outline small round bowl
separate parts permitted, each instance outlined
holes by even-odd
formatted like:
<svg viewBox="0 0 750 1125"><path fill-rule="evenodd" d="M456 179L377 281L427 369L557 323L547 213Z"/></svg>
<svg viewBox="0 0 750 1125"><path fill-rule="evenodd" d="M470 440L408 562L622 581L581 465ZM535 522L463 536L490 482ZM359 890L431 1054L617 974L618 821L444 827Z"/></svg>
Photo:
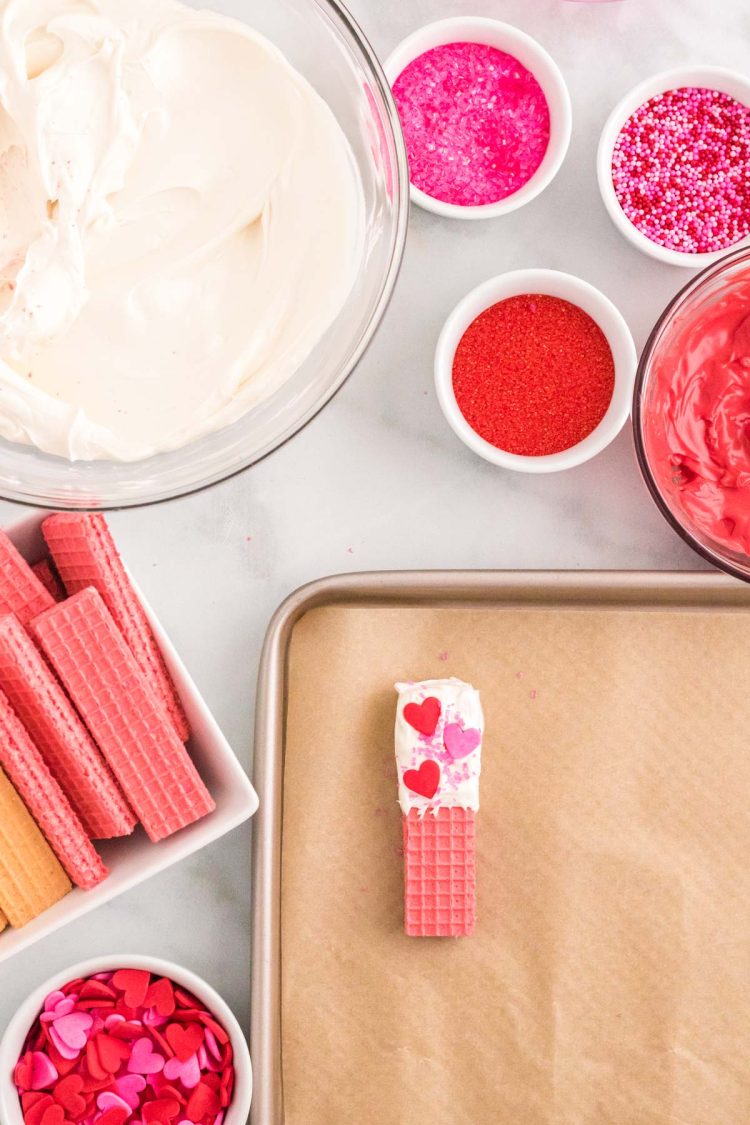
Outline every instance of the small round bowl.
<svg viewBox="0 0 750 1125"><path fill-rule="evenodd" d="M493 19L476 17L457 17L430 23L403 40L387 58L384 69L391 86L410 63L430 49L452 43L465 42L477 43L494 47L515 57L533 74L542 89L548 104L550 116L550 138L545 156L533 176L517 191L498 202L476 206L462 206L435 199L410 183L410 196L413 203L436 214L450 218L473 219L494 218L510 213L532 200L546 188L560 169L569 145L572 126L572 113L570 95L559 68L547 51L529 35L512 26Z"/></svg>
<svg viewBox="0 0 750 1125"><path fill-rule="evenodd" d="M690 268L705 267L723 258L732 247L708 253L687 253L660 246L637 229L626 216L617 198L612 178L612 159L617 138L630 116L643 104L656 96L681 87L694 87L712 89L722 92L750 107L750 80L741 74L725 68L710 66L676 68L662 72L638 84L612 110L602 130L597 153L597 174L600 193L611 220L621 233L636 247L644 253L664 263ZM738 245L744 244L748 239L743 239Z"/></svg>
<svg viewBox="0 0 750 1125"><path fill-rule="evenodd" d="M201 978L187 969L168 961L140 955L116 954L84 961L56 974L34 990L10 1020L0 1041L0 1119L4 1125L24 1125L19 1096L13 1081L13 1072L32 1024L41 1010L48 994L72 980L122 968L142 969L172 979L205 1004L224 1026L232 1042L236 1080L232 1101L226 1112L224 1125L246 1125L252 1098L252 1069L248 1046L237 1019L221 996Z"/></svg>
<svg viewBox="0 0 750 1125"><path fill-rule="evenodd" d="M625 320L611 301L593 286L572 275L547 269L529 269L507 273L491 279L470 292L455 308L448 318L439 338L435 358L435 379L438 401L449 424L464 444L486 460L503 468L530 473L550 473L580 465L602 451L618 435L629 416L637 358L634 342ZM499 301L524 294L542 294L560 298L575 304L591 316L607 338L614 359L615 381L612 400L599 425L584 440L565 450L544 456L524 456L503 451L479 436L465 419L458 406L453 387L452 370L456 349L465 331L479 314Z"/></svg>
<svg viewBox="0 0 750 1125"><path fill-rule="evenodd" d="M655 397L658 366L669 344L672 333L687 323L692 311L705 302L720 298L738 275L750 273L750 246L734 251L693 278L671 301L657 322L643 351L639 364L634 388L633 427L637 459L645 482L657 506L667 522L697 553L718 568L746 582L750 582L750 556L719 542L693 521L681 505L678 481L674 479L673 470L658 457L653 436L653 423L663 416L662 404Z"/></svg>

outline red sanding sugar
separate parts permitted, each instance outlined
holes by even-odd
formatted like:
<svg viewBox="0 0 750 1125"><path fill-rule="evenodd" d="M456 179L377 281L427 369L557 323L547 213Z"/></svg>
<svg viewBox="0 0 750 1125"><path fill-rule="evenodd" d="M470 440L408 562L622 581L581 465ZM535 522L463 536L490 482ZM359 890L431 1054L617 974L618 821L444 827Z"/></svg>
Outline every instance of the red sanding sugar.
<svg viewBox="0 0 750 1125"><path fill-rule="evenodd" d="M453 387L459 409L473 430L496 448L518 455L541 456L567 450L581 441L595 429L607 411L614 390L614 363L609 343L596 322L579 307L563 299L546 295L530 294L505 299L488 308L471 323L458 344L453 363Z"/></svg>
<svg viewBox="0 0 750 1125"><path fill-rule="evenodd" d="M535 76L513 56L483 43L457 42L433 48L412 61L396 79L392 89L402 124L407 149L411 183L434 199L459 206L477 206L498 202L519 190L535 174L546 152L550 135L550 112L545 96Z"/></svg>

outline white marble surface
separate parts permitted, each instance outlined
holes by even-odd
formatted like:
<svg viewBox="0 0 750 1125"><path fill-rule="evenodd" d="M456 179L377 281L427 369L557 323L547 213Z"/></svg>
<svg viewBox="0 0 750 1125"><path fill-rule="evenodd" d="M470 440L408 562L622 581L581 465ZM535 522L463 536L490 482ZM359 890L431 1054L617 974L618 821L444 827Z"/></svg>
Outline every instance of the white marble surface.
<svg viewBox="0 0 750 1125"><path fill-rule="evenodd" d="M657 314L690 274L643 257L614 231L597 194L594 169L597 134L613 102L635 82L658 70L688 61L746 67L750 28L748 0L638 0L590 3L548 0L352 0L352 10L383 57L402 36L432 19L459 14L490 15L513 22L538 37L557 58L571 87L575 132L567 161L554 184L527 208L494 223L449 223L419 211L413 212L405 261L395 298L371 350L339 396L301 435L261 465L207 493L147 510L112 515L111 523L119 545L242 761L250 768L255 680L259 650L269 616L284 596L305 581L330 573L375 568L697 568L702 564L661 520L639 478L628 430L594 463L553 477L508 475L471 455L446 427L432 391L431 366L435 338L448 311L469 288L497 272L528 265L568 269L601 287L622 308L640 348ZM81 957L117 951L149 952L180 961L212 980L246 1023L249 1011L250 831L246 828L0 966L0 1029L32 985ZM18 517L19 509L0 504L2 523Z"/></svg>

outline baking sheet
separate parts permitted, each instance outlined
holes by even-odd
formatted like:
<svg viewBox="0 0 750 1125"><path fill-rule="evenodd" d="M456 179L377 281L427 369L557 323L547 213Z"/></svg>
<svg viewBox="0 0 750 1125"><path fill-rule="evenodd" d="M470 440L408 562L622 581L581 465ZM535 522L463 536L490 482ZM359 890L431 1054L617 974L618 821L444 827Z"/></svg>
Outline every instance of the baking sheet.
<svg viewBox="0 0 750 1125"><path fill-rule="evenodd" d="M281 912L282 1060L286 1124L583 1125L739 1125L750 1120L750 924L746 913L750 889L750 758L746 747L750 667L747 610L492 608L464 609L333 605L311 610L295 625L290 644L284 777ZM473 939L409 940L402 933L402 868L392 740L395 680L453 674L469 679L483 691L487 731L478 831L479 923Z"/></svg>

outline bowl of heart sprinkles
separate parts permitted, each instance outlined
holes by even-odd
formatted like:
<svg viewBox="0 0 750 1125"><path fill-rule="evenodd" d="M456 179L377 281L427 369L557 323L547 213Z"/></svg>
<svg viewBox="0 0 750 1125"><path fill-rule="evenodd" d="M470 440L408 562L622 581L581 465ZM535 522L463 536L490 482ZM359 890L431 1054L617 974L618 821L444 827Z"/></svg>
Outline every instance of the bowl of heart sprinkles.
<svg viewBox="0 0 750 1125"><path fill-rule="evenodd" d="M236 1018L215 990L195 974L169 962L136 956L117 956L79 964L46 982L27 999L10 1022L0 1043L0 1116L5 1125L245 1125L252 1096L252 1072L248 1047Z"/></svg>

